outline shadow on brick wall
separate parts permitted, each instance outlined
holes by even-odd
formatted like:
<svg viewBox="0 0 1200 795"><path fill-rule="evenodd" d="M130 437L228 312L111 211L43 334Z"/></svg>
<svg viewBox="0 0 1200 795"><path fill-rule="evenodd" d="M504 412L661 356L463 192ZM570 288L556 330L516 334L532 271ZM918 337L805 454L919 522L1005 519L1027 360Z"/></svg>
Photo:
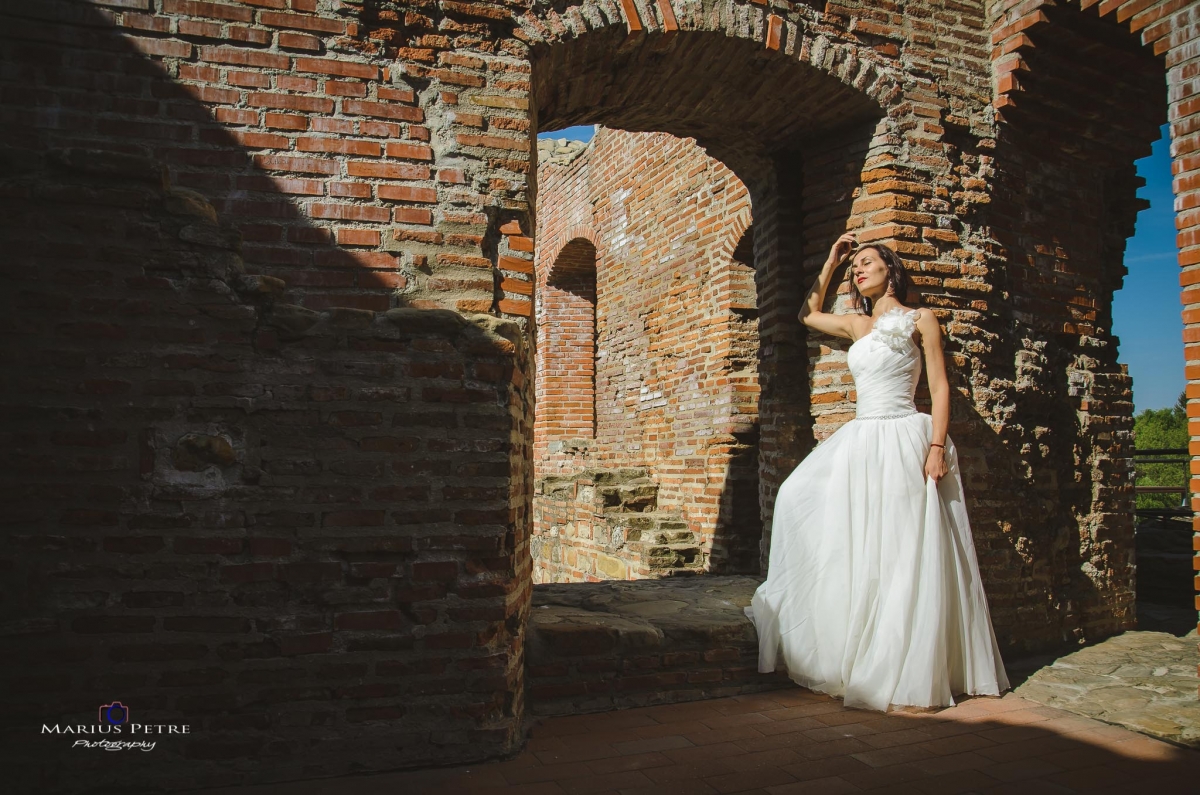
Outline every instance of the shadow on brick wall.
<svg viewBox="0 0 1200 795"><path fill-rule="evenodd" d="M16 791L148 790L315 777L502 755L517 743L522 712L519 646L527 598L510 598L527 556L518 521L527 453L511 440L531 415L520 385L528 358L522 329L497 317L405 307L390 284L369 281L315 302L288 282L292 275L396 273L333 244L327 230L312 223L237 136L212 117L202 89L184 89L90 8L72 4L48 10L49 19L6 19L0 104L3 355L4 531L5 743L24 759L8 785ZM131 723L188 726L189 732L120 738L157 741L152 753L76 747L79 740L119 739L113 735L63 735L45 725L98 731L97 708L115 701L128 705ZM384 296L378 312L354 297Z"/></svg>
<svg viewBox="0 0 1200 795"><path fill-rule="evenodd" d="M985 519L1005 529L1007 548L987 551L1030 594L1040 592L1046 596L1003 608L1004 623L1020 622L1028 648L1092 642L1135 627L1132 381L1118 355L1119 340L1113 335L1112 298L1123 282L1126 239L1134 234L1137 213L1146 207L1134 161L1147 155L1166 118L1163 60L1116 19L1098 19L1071 8L1046 7L1047 24L1029 33L1031 45L1022 55L1025 70L989 158L996 166L992 203L979 213L992 230L1002 267L992 267L993 303L1008 323L997 327L982 365L1009 410L1002 424L993 422L993 443L980 470L1012 498L1001 510L989 509ZM980 168L979 153L959 144L964 174ZM1173 313L1178 299L1164 296ZM972 409L978 428L987 427Z"/></svg>

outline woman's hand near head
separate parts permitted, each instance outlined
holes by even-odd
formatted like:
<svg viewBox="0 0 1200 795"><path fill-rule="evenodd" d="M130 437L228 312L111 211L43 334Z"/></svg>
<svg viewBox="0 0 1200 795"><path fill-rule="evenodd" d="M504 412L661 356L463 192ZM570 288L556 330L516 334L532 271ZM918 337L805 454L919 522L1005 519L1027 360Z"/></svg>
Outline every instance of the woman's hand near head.
<svg viewBox="0 0 1200 795"><path fill-rule="evenodd" d="M797 318L808 327L833 336L854 339L852 319L848 316L823 312L822 307L835 269L853 250L855 243L855 235L851 232L840 236L830 249L829 255L812 286Z"/></svg>
<svg viewBox="0 0 1200 795"><path fill-rule="evenodd" d="M847 232L839 237L831 247L829 254L825 263L826 267L835 267L847 258L856 245L856 237L854 232Z"/></svg>

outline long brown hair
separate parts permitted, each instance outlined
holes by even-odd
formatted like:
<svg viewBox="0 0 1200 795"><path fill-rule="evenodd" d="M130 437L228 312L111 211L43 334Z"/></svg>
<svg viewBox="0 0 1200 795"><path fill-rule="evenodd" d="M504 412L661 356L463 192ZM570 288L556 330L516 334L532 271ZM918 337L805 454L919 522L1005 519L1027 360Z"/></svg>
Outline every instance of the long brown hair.
<svg viewBox="0 0 1200 795"><path fill-rule="evenodd" d="M875 249L884 263L887 270L887 277L888 287L899 301L905 301L911 289L912 284L901 259L891 248L883 244L871 243L861 246L850 258L852 262L854 256L866 249ZM872 308L872 301L861 294L853 278L851 265L848 271L850 286L851 302L854 309L865 314L871 314Z"/></svg>

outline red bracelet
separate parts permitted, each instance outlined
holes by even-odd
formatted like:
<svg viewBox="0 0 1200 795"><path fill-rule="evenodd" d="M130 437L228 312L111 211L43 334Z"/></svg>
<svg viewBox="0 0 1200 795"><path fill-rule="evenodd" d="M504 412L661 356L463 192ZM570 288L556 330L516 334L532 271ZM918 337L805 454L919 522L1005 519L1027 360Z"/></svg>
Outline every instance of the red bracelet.
<svg viewBox="0 0 1200 795"><path fill-rule="evenodd" d="M945 444L931 443L931 446L941 447L941 448L945 449Z"/></svg>

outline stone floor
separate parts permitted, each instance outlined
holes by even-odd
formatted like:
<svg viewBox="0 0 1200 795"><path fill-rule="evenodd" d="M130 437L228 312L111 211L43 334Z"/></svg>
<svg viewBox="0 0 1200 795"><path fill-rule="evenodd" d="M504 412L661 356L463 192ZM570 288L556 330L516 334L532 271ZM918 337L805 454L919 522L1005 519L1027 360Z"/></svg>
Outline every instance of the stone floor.
<svg viewBox="0 0 1200 795"><path fill-rule="evenodd" d="M977 698L938 712L878 713L844 708L839 701L782 682L785 689L730 695L730 688L744 688L756 643L742 610L757 583L753 578L698 578L641 585L624 583L558 590L552 587L536 594L530 633L530 692L540 694L542 711L585 711L648 703L652 706L533 719L529 744L512 760L464 767L206 791L231 795L371 795L375 793L493 795L781 795L878 791L890 793L1200 793L1200 752L1173 743L1200 745L1195 611L1140 605L1138 624L1153 631L1130 632L1065 656L1015 661L1008 672L1018 688L1001 699ZM662 704L689 697L687 690L700 688L708 700Z"/></svg>
<svg viewBox="0 0 1200 795"><path fill-rule="evenodd" d="M757 672L758 645L756 631L744 612L761 580L750 576L698 576L651 580L535 585L527 638L527 711L533 715L571 715L736 695L793 685L785 675L766 676Z"/></svg>
<svg viewBox="0 0 1200 795"><path fill-rule="evenodd" d="M1128 632L1059 658L1033 672L1015 691L1020 696L1047 706L1061 708L1076 714L1127 727L1149 735L1200 748L1200 702L1197 697L1200 680L1197 676L1200 653L1192 612L1192 631L1182 637L1166 632L1146 631Z"/></svg>
<svg viewBox="0 0 1200 795"><path fill-rule="evenodd" d="M1107 793L1169 795L1200 790L1200 753L1008 694L1000 699L978 698L935 713L880 713L843 708L839 701L798 688L742 696L539 720L526 747L515 759L466 767L204 791L209 795L393 795L788 795L877 791L891 795L953 793Z"/></svg>

